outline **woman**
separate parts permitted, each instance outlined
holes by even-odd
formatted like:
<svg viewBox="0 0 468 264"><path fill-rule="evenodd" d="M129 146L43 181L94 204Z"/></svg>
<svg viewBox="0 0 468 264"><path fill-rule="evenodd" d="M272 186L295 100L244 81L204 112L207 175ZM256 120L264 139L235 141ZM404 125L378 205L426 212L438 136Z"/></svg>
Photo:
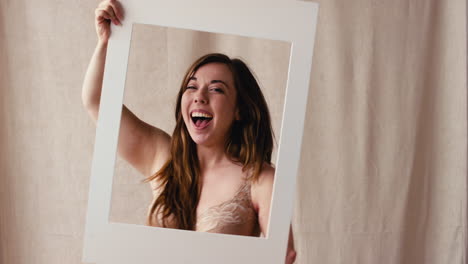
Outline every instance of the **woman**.
<svg viewBox="0 0 468 264"><path fill-rule="evenodd" d="M172 137L163 131L140 120L123 105L118 150L119 154L147 178L153 189L154 199L148 215L148 224L155 226L230 234L256 236L267 232L274 173L274 169L270 163L273 144L273 139L268 108L258 84L247 66L240 60L230 58L222 54L208 54L195 61L186 73L178 95L175 115L176 125ZM115 0L102 1L95 13L95 20L98 42L84 81L82 97L83 103L95 122L98 114L107 44L110 34L110 23L121 25L123 10L119 3ZM290 233L286 263L294 263L295 255L291 231Z"/></svg>

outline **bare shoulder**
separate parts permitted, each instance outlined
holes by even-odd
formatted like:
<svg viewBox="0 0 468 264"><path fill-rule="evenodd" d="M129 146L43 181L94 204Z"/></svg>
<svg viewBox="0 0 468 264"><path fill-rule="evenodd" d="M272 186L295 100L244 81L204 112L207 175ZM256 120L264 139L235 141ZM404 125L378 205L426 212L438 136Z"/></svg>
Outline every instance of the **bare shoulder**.
<svg viewBox="0 0 468 264"><path fill-rule="evenodd" d="M259 176L258 181L253 182L251 186L251 193L252 203L257 214L260 226L261 232L266 236L268 232L269 216L273 188L275 169L270 164L264 163L262 170Z"/></svg>
<svg viewBox="0 0 468 264"><path fill-rule="evenodd" d="M269 164L264 163L260 174L258 180L253 182L251 188L252 201L256 209L259 209L259 207L265 206L270 204L273 187L275 171L275 168Z"/></svg>
<svg viewBox="0 0 468 264"><path fill-rule="evenodd" d="M261 187L265 185L268 185L273 182L274 179L275 169L273 166L267 163L264 163L258 179L253 185L257 187Z"/></svg>

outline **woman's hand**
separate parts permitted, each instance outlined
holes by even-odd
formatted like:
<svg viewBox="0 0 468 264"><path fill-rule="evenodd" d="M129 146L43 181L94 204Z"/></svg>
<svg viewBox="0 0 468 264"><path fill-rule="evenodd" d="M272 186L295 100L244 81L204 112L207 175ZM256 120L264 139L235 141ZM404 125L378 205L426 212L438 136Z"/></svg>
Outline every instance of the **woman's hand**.
<svg viewBox="0 0 468 264"><path fill-rule="evenodd" d="M109 38L111 33L110 26L111 22L116 25L121 25L121 20L123 20L123 9L120 3L116 0L103 0L99 5L95 11L95 24L96 30L98 37L100 43L107 44Z"/></svg>
<svg viewBox="0 0 468 264"><path fill-rule="evenodd" d="M288 242L287 252L286 257L285 264L293 264L296 258L297 253L296 252L294 246L294 241L293 237L292 228L290 227L289 237Z"/></svg>
<svg viewBox="0 0 468 264"><path fill-rule="evenodd" d="M291 251L289 248L286 256L286 260L285 263L288 264L293 264L296 258L296 254L297 254L295 250L293 248Z"/></svg>

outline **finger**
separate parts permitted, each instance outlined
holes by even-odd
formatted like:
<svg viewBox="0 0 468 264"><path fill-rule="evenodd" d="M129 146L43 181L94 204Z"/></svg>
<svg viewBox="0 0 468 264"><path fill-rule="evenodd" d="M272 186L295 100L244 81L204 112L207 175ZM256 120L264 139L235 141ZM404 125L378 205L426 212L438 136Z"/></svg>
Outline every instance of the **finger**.
<svg viewBox="0 0 468 264"><path fill-rule="evenodd" d="M285 263L288 264L293 264L296 258L296 254L297 255L295 251L293 250L288 250L287 254L286 255Z"/></svg>
<svg viewBox="0 0 468 264"><path fill-rule="evenodd" d="M123 9L120 3L116 0L107 0L100 3L99 7L104 9L115 17L119 24L121 24L121 21L119 20L123 20Z"/></svg>
<svg viewBox="0 0 468 264"><path fill-rule="evenodd" d="M116 25L119 24L121 25L120 20L117 18L115 13L111 5L105 7L105 11L109 14L112 20Z"/></svg>
<svg viewBox="0 0 468 264"><path fill-rule="evenodd" d="M109 12L112 12L116 21L121 25L122 16L121 15L115 6L115 5L110 4L112 5L109 6L111 7L111 11Z"/></svg>
<svg viewBox="0 0 468 264"><path fill-rule="evenodd" d="M115 0L111 0L109 4L111 6L112 6L114 12L119 20L119 21L123 20L123 9L120 3L121 2L119 2Z"/></svg>
<svg viewBox="0 0 468 264"><path fill-rule="evenodd" d="M113 21L114 20L118 20L116 21L120 22L118 17L116 17L115 13L112 6L110 4L110 0L105 0L107 1L103 1L99 4L97 9L107 11L105 12L109 13Z"/></svg>
<svg viewBox="0 0 468 264"><path fill-rule="evenodd" d="M99 9L96 9L96 18L100 21L104 18L108 20L110 20L116 25L120 24L120 23L113 13L114 12L109 12L108 9L101 8L97 8Z"/></svg>
<svg viewBox="0 0 468 264"><path fill-rule="evenodd" d="M111 17L106 11L97 9L95 13L96 14L96 18L98 21L107 20L111 20Z"/></svg>
<svg viewBox="0 0 468 264"><path fill-rule="evenodd" d="M296 254L297 255L295 251L293 251L289 253L287 259L288 257L288 263L292 264L292 262L293 264L296 258Z"/></svg>
<svg viewBox="0 0 468 264"><path fill-rule="evenodd" d="M115 19L111 18L109 14L105 12L101 12L99 16L98 15L96 19L98 24L107 23L107 24L111 22L112 22L117 25L117 21L116 23Z"/></svg>
<svg viewBox="0 0 468 264"><path fill-rule="evenodd" d="M107 6L110 2L110 0L104 0L100 2L98 6L99 7L103 7Z"/></svg>

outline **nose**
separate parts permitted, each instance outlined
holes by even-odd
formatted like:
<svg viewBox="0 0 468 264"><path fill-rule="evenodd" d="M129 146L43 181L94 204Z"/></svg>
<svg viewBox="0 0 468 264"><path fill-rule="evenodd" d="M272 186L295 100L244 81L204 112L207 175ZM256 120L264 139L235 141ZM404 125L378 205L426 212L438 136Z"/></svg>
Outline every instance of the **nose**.
<svg viewBox="0 0 468 264"><path fill-rule="evenodd" d="M201 88L195 95L194 100L195 103L207 104L208 102L208 100L206 96L202 90Z"/></svg>
<svg viewBox="0 0 468 264"><path fill-rule="evenodd" d="M195 98L194 102L196 103L200 103L205 104L208 102L204 99L202 98Z"/></svg>

